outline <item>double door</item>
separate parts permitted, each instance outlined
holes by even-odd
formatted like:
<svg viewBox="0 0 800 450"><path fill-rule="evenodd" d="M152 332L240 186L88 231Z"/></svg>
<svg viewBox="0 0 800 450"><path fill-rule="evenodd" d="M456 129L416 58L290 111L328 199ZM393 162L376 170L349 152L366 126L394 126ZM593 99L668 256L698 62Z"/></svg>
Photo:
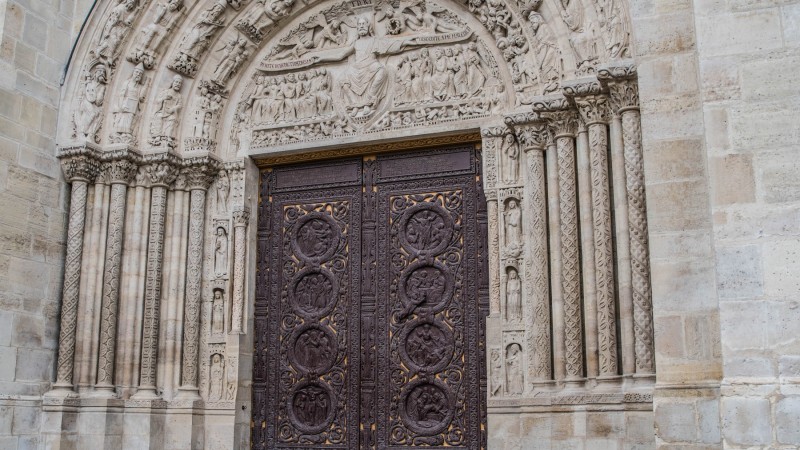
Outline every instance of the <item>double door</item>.
<svg viewBox="0 0 800 450"><path fill-rule="evenodd" d="M400 449L416 447L446 447L456 449L486 448L486 388L484 335L488 296L485 201L481 189L479 151L472 145L450 147L276 167L262 171L259 206L257 286L255 307L252 440L254 449Z"/></svg>

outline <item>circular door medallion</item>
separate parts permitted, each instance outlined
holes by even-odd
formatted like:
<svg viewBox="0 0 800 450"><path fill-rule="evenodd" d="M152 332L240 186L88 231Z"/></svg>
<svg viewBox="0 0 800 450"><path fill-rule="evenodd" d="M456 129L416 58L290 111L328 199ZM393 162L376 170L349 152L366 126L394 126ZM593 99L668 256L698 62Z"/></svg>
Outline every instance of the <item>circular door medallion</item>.
<svg viewBox="0 0 800 450"><path fill-rule="evenodd" d="M288 355L292 365L298 370L306 373L319 374L327 372L334 365L338 352L338 346L335 335L327 327L323 327L317 324L310 324L301 327L291 335Z"/></svg>
<svg viewBox="0 0 800 450"><path fill-rule="evenodd" d="M422 435L432 435L440 433L446 429L453 418L454 410L450 397L444 384L437 380L432 382L428 381L419 381L411 385L402 397L401 402L401 417L406 426L411 430Z"/></svg>
<svg viewBox="0 0 800 450"><path fill-rule="evenodd" d="M305 261L310 263L317 264L329 260L336 252L341 235L341 231L339 227L330 215L318 212L313 212L300 217L296 222L293 236L291 242L296 255Z"/></svg>
<svg viewBox="0 0 800 450"><path fill-rule="evenodd" d="M400 350L404 360L412 369L429 373L439 372L446 367L452 357L454 346L452 332L442 325L432 320L421 320L407 324L401 337Z"/></svg>
<svg viewBox="0 0 800 450"><path fill-rule="evenodd" d="M453 294L454 286L453 280L447 268L438 262L432 263L418 262L413 264L401 275L400 286L400 299L406 305L407 313L429 311L434 313L443 310Z"/></svg>
<svg viewBox="0 0 800 450"><path fill-rule="evenodd" d="M444 251L449 244L453 233L453 223L449 214L439 205L432 203L422 203L414 206L405 211L400 221L400 236L401 244L405 249L413 254L421 253L430 254L438 254Z"/></svg>
<svg viewBox="0 0 800 450"><path fill-rule="evenodd" d="M307 382L296 387L288 398L288 409L292 426L303 432L313 434L321 432L328 428L334 419L337 408L335 395L329 386L320 382Z"/></svg>
<svg viewBox="0 0 800 450"><path fill-rule="evenodd" d="M291 305L297 314L309 320L314 320L329 314L336 304L338 289L338 283L335 276L329 271L323 268L308 268L299 272L295 278L292 287Z"/></svg>

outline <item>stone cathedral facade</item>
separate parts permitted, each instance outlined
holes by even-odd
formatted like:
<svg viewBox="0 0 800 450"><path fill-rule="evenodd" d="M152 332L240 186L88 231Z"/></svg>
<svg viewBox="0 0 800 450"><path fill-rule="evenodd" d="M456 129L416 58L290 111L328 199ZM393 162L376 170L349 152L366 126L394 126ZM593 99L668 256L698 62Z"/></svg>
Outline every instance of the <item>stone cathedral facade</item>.
<svg viewBox="0 0 800 450"><path fill-rule="evenodd" d="M2 246L0 250L0 356L0 449L150 448L156 449L413 448L513 449L796 448L800 445L800 230L798 182L800 3L791 1L549 0L99 0L95 2L9 0L0 5L0 193Z"/></svg>

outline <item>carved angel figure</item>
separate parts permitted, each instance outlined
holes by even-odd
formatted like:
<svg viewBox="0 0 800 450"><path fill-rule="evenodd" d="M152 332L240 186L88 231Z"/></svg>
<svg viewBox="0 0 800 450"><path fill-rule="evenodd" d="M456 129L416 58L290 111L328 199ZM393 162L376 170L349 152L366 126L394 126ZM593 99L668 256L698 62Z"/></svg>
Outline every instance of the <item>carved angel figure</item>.
<svg viewBox="0 0 800 450"><path fill-rule="evenodd" d="M142 29L137 36L130 54L128 60L135 63L143 63L145 67L152 68L155 62L156 52L163 39L174 27L180 16L180 11L183 6L183 0L168 0L159 2L156 6L156 11L152 22Z"/></svg>
<svg viewBox="0 0 800 450"><path fill-rule="evenodd" d="M73 117L76 137L93 142L98 142L98 133L100 125L100 114L104 100L108 73L105 65L101 63L96 63L89 71L86 76L78 106Z"/></svg>
<svg viewBox="0 0 800 450"><path fill-rule="evenodd" d="M138 10L138 0L119 0L119 4L114 7L106 20L101 32L97 45L93 51L96 57L105 57L113 65L119 45L124 38L128 28L130 27Z"/></svg>
<svg viewBox="0 0 800 450"><path fill-rule="evenodd" d="M233 39L217 51L223 51L225 55L216 68L214 72L212 81L221 86L225 86L229 78L241 65L246 59L249 53L247 50L247 41L243 38L239 37Z"/></svg>

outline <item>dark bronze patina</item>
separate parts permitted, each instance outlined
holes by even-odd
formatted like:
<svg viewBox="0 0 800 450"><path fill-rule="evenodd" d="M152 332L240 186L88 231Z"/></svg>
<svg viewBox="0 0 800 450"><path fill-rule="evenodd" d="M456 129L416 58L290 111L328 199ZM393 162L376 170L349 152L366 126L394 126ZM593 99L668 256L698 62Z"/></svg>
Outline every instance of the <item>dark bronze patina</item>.
<svg viewBox="0 0 800 450"><path fill-rule="evenodd" d="M259 210L257 287L256 291L252 439L254 449L397 449L419 447L446 447L454 449L485 449L486 443L484 317L488 313L487 218L480 178L480 154L472 144L271 168L262 171Z"/></svg>

